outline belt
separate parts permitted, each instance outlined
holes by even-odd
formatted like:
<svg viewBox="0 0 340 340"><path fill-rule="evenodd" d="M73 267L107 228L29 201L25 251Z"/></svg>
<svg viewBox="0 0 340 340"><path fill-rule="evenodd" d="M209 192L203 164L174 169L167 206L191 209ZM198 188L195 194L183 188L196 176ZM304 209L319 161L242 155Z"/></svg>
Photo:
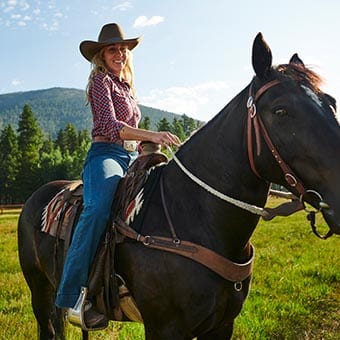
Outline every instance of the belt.
<svg viewBox="0 0 340 340"><path fill-rule="evenodd" d="M101 136L95 136L94 138L93 136L92 142L99 142L112 143L109 137Z"/></svg>
<svg viewBox="0 0 340 340"><path fill-rule="evenodd" d="M138 147L138 145L137 141L129 140L119 140L113 143L110 139L109 137L101 136L94 136L92 140L93 143L101 142L108 143L117 144L123 147L126 151L130 152L137 151Z"/></svg>

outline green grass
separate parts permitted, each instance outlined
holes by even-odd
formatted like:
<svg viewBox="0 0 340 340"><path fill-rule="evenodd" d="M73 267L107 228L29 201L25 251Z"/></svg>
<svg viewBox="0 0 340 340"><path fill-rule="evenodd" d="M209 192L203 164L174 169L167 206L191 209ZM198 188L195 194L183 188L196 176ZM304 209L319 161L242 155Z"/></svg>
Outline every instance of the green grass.
<svg viewBox="0 0 340 340"><path fill-rule="evenodd" d="M240 315L236 320L233 339L248 340L276 339L295 340L324 340L339 339L340 329L340 270L339 235L325 241L316 238L311 232L303 211L287 218L277 218L269 222L261 221L253 235L252 242L256 249L255 265L251 290ZM1 234L0 245L0 339L37 339L37 329L30 303L30 292L23 278L18 261L17 252L16 229L18 213L6 213L0 215L0 230ZM91 333L91 339L144 340L143 326L139 324L111 322L109 327L105 330ZM67 330L67 339L76 340L81 338L79 329L68 325Z"/></svg>

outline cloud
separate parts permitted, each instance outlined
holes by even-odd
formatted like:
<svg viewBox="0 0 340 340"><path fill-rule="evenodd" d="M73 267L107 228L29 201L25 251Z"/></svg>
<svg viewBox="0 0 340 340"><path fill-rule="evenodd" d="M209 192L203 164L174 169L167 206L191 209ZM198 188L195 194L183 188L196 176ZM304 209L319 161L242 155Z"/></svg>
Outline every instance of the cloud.
<svg viewBox="0 0 340 340"><path fill-rule="evenodd" d="M164 17L160 16L153 16L149 19L145 16L139 16L135 21L133 25L133 27L137 28L138 27L154 26L164 21Z"/></svg>
<svg viewBox="0 0 340 340"><path fill-rule="evenodd" d="M47 2L43 2L39 0L8 0L0 3L1 13L0 22L0 26L12 27L14 28L23 27L29 24L37 26L41 29L49 31L55 31L59 29L61 20L67 19L67 17L56 5L56 1L52 0Z"/></svg>
<svg viewBox="0 0 340 340"><path fill-rule="evenodd" d="M15 87L22 85L24 83L22 81L17 79L13 79L11 82L11 85Z"/></svg>
<svg viewBox="0 0 340 340"><path fill-rule="evenodd" d="M201 83L191 87L173 87L165 89L152 89L149 94L140 98L141 104L152 107L181 114L185 114L193 118L205 121L209 120L223 108L232 96L232 89L225 81L212 81L210 82Z"/></svg>
<svg viewBox="0 0 340 340"><path fill-rule="evenodd" d="M130 1L125 1L121 2L121 3L117 5L112 7L113 10L116 10L125 11L133 7Z"/></svg>

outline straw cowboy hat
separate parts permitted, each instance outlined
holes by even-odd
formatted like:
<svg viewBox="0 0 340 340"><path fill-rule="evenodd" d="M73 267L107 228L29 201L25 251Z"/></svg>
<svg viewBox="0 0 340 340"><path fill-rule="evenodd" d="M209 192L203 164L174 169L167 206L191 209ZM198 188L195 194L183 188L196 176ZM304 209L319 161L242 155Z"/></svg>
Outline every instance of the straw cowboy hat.
<svg viewBox="0 0 340 340"><path fill-rule="evenodd" d="M91 61L95 54L104 47L113 44L118 43L122 43L126 44L129 49L131 50L136 47L141 40L141 37L130 39L124 39L124 33L122 29L118 24L114 23L110 23L103 26L98 37L98 41L91 41L87 40L80 43L80 51L83 56L89 61Z"/></svg>

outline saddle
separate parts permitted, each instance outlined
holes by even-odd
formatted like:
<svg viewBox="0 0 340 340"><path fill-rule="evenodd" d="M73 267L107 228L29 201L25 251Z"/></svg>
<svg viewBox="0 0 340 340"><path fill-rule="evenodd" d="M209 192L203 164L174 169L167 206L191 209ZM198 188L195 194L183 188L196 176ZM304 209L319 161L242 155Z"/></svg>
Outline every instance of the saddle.
<svg viewBox="0 0 340 340"><path fill-rule="evenodd" d="M111 218L103 235L94 260L90 274L87 294L91 299L97 310L112 320L130 320L142 322L142 319L126 286L123 278L116 274L114 268L114 255L115 245L118 241L122 242L123 238L119 236L114 228L112 222L116 216L127 218L132 212L135 198L142 189L152 169L163 164L168 162L167 156L160 151L160 146L150 143L144 143L142 146L142 151L138 158L132 163L125 176L120 181L114 200ZM83 208L83 190L82 181L73 181L59 192L49 203L44 209L42 217L42 231L48 233L56 239L64 239L64 260L70 244L73 231ZM75 324L85 329L81 321ZM83 320L80 315L79 320Z"/></svg>
<svg viewBox="0 0 340 340"><path fill-rule="evenodd" d="M128 290L122 277L115 273L114 262L114 253L116 244L123 241L124 239L113 226L112 221L107 228L97 252L89 279L88 295L91 295L97 310L101 313L106 315L109 319L118 321L129 320L143 322L142 318L135 303L133 298ZM151 169L155 167L168 162L167 156L160 152L154 152L146 153L144 152L136 159L120 182L116 194L113 204L112 216L110 220L114 221L116 217L127 219L132 213L136 204L135 199L141 191L150 173Z"/></svg>

